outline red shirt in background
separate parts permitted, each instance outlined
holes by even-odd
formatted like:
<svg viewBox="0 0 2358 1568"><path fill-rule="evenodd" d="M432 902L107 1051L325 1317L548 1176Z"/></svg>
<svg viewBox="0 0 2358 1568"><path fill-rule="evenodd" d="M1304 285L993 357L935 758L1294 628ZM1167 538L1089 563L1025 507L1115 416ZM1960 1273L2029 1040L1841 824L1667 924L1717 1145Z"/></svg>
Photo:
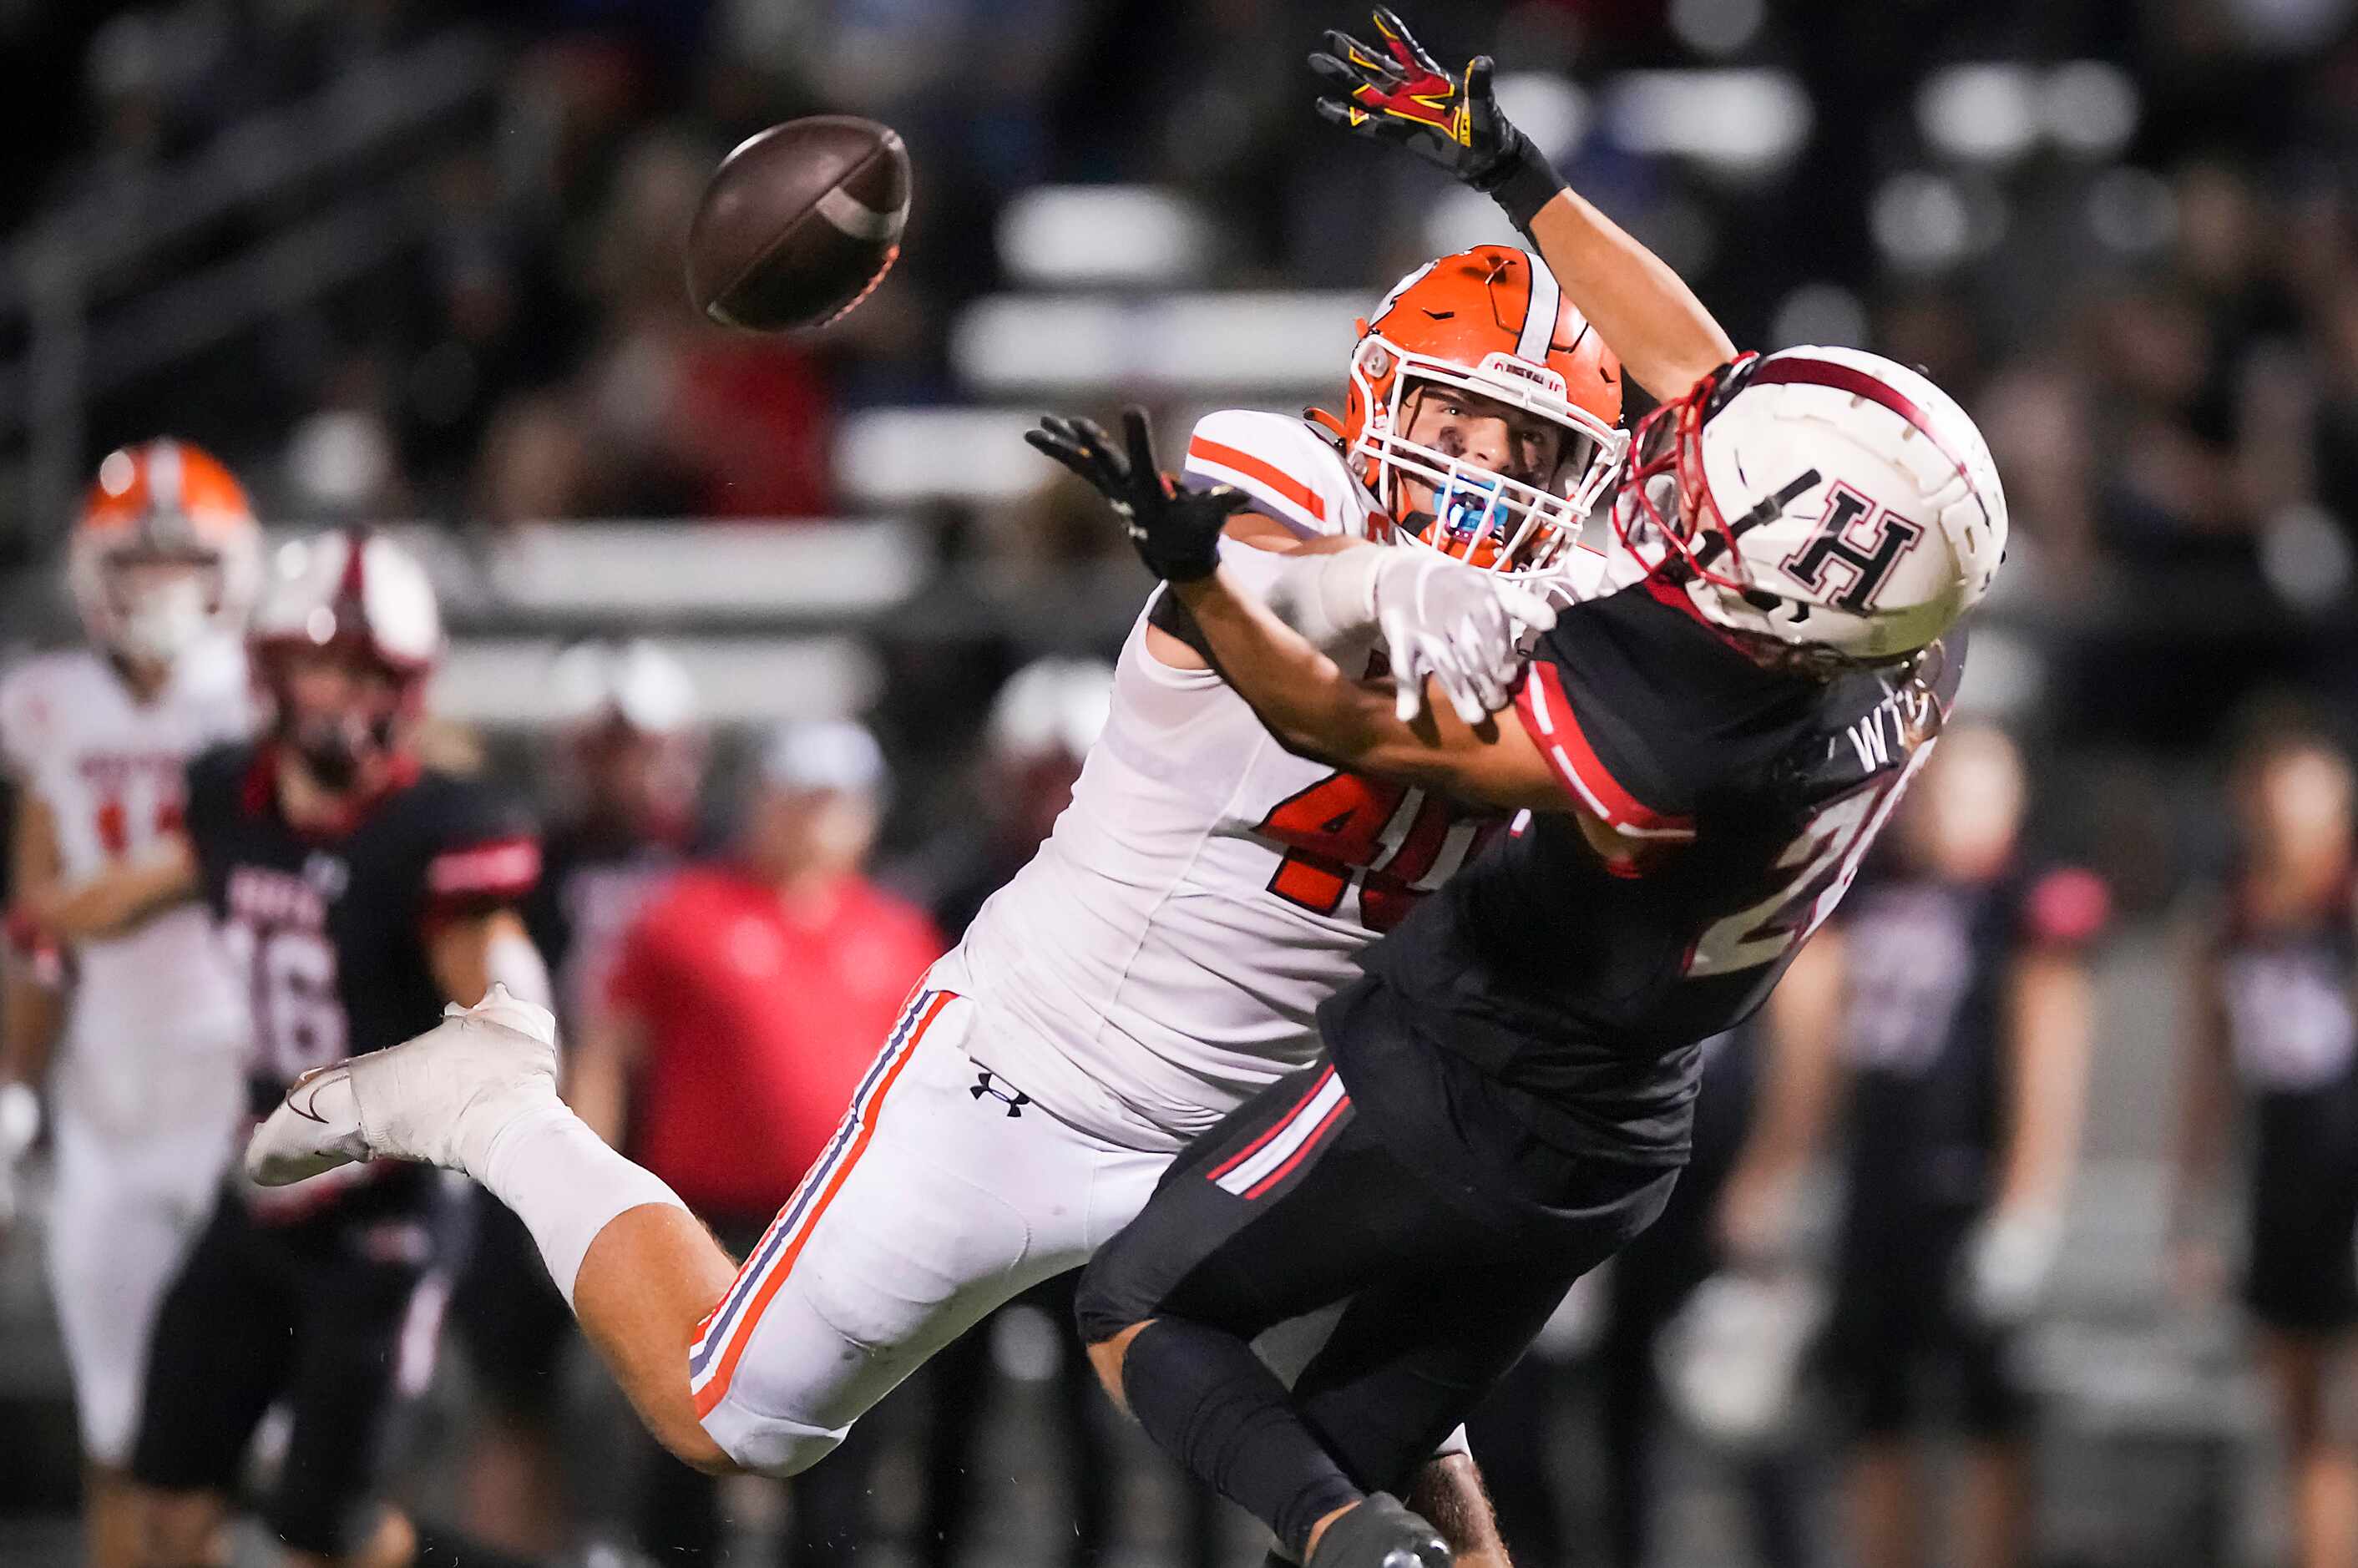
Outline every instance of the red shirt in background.
<svg viewBox="0 0 2358 1568"><path fill-rule="evenodd" d="M689 1207L708 1217L764 1217L783 1204L838 1124L854 1089L890 1034L903 1001L945 945L923 912L859 879L849 879L817 906L789 911L773 888L727 867L686 871L657 894L623 937L607 986L608 1000L640 1022L646 1043L633 1097L631 1141L633 1156L669 1184Z"/></svg>

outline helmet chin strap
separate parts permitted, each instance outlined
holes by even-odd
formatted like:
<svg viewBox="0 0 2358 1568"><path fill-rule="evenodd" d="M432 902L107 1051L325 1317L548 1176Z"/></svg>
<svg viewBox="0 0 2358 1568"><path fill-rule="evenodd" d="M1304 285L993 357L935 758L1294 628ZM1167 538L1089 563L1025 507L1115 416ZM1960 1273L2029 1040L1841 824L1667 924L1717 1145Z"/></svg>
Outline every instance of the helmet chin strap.
<svg viewBox="0 0 2358 1568"><path fill-rule="evenodd" d="M1813 468L1801 473L1737 518L1727 523L1725 535L1708 535L1688 558L1679 562L1684 576L1701 576L1715 558L1746 533L1777 519L1790 503L1821 481L1821 472ZM1770 590L1748 586L1736 591L1756 610L1765 614L1773 611L1787 598Z"/></svg>

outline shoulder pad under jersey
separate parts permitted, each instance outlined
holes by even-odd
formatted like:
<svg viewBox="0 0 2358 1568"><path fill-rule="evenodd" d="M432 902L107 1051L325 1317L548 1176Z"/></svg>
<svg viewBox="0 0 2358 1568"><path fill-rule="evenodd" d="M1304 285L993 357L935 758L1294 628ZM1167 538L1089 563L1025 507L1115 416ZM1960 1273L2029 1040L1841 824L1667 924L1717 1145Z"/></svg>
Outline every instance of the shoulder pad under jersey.
<svg viewBox="0 0 2358 1568"><path fill-rule="evenodd" d="M1184 472L1199 479L1233 485L1251 495L1256 508L1309 536L1339 534L1360 536L1373 502L1353 477L1332 440L1314 425L1290 416L1253 410L1220 410L1206 416L1195 426L1187 449Z"/></svg>

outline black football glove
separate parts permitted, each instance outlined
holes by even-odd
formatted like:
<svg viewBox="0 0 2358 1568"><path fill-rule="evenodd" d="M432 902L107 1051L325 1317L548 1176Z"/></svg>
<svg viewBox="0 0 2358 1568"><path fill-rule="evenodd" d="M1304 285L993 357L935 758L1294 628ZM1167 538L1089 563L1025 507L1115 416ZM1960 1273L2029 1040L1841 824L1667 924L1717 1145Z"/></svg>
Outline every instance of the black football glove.
<svg viewBox="0 0 2358 1568"><path fill-rule="evenodd" d="M1039 428L1025 432L1026 442L1074 471L1107 498L1123 519L1129 535L1148 568L1168 582L1188 582L1210 576L1217 564L1217 544L1228 515L1250 504L1247 493L1228 484L1198 491L1179 485L1157 466L1148 418L1143 410L1133 406L1123 413L1128 457L1114 449L1105 431L1088 419L1044 416Z"/></svg>
<svg viewBox="0 0 2358 1568"><path fill-rule="evenodd" d="M1470 186L1498 200L1518 228L1527 228L1532 217L1564 184L1537 147L1500 113L1492 92L1493 61L1486 55L1471 59L1462 78L1451 75L1417 42L1395 12L1379 5L1373 13L1380 50L1334 29L1325 34L1328 51L1310 55L1309 65L1341 93L1317 101L1321 117L1361 135L1408 147Z"/></svg>

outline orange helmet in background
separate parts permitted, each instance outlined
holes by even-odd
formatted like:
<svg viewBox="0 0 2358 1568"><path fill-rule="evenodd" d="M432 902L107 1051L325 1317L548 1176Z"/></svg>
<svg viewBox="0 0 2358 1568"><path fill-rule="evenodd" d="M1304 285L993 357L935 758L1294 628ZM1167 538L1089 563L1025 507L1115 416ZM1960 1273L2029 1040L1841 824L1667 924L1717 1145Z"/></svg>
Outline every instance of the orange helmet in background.
<svg viewBox="0 0 2358 1568"><path fill-rule="evenodd" d="M117 449L103 460L76 523L69 552L68 584L92 640L121 656L166 664L209 633L238 631L251 608L260 576L261 534L243 487L221 462L193 444L165 438Z"/></svg>
<svg viewBox="0 0 2358 1568"><path fill-rule="evenodd" d="M1623 464L1629 438L1620 428L1621 373L1617 360L1536 256L1509 245L1487 244L1431 261L1396 284L1365 323L1353 355L1342 434L1357 470L1387 513L1399 517L1401 480L1411 477L1433 487L1434 517L1400 535L1481 567L1514 572L1538 571L1559 560ZM1566 431L1559 461L1543 483L1532 484L1405 438L1407 397L1418 386L1456 387L1541 416Z"/></svg>

